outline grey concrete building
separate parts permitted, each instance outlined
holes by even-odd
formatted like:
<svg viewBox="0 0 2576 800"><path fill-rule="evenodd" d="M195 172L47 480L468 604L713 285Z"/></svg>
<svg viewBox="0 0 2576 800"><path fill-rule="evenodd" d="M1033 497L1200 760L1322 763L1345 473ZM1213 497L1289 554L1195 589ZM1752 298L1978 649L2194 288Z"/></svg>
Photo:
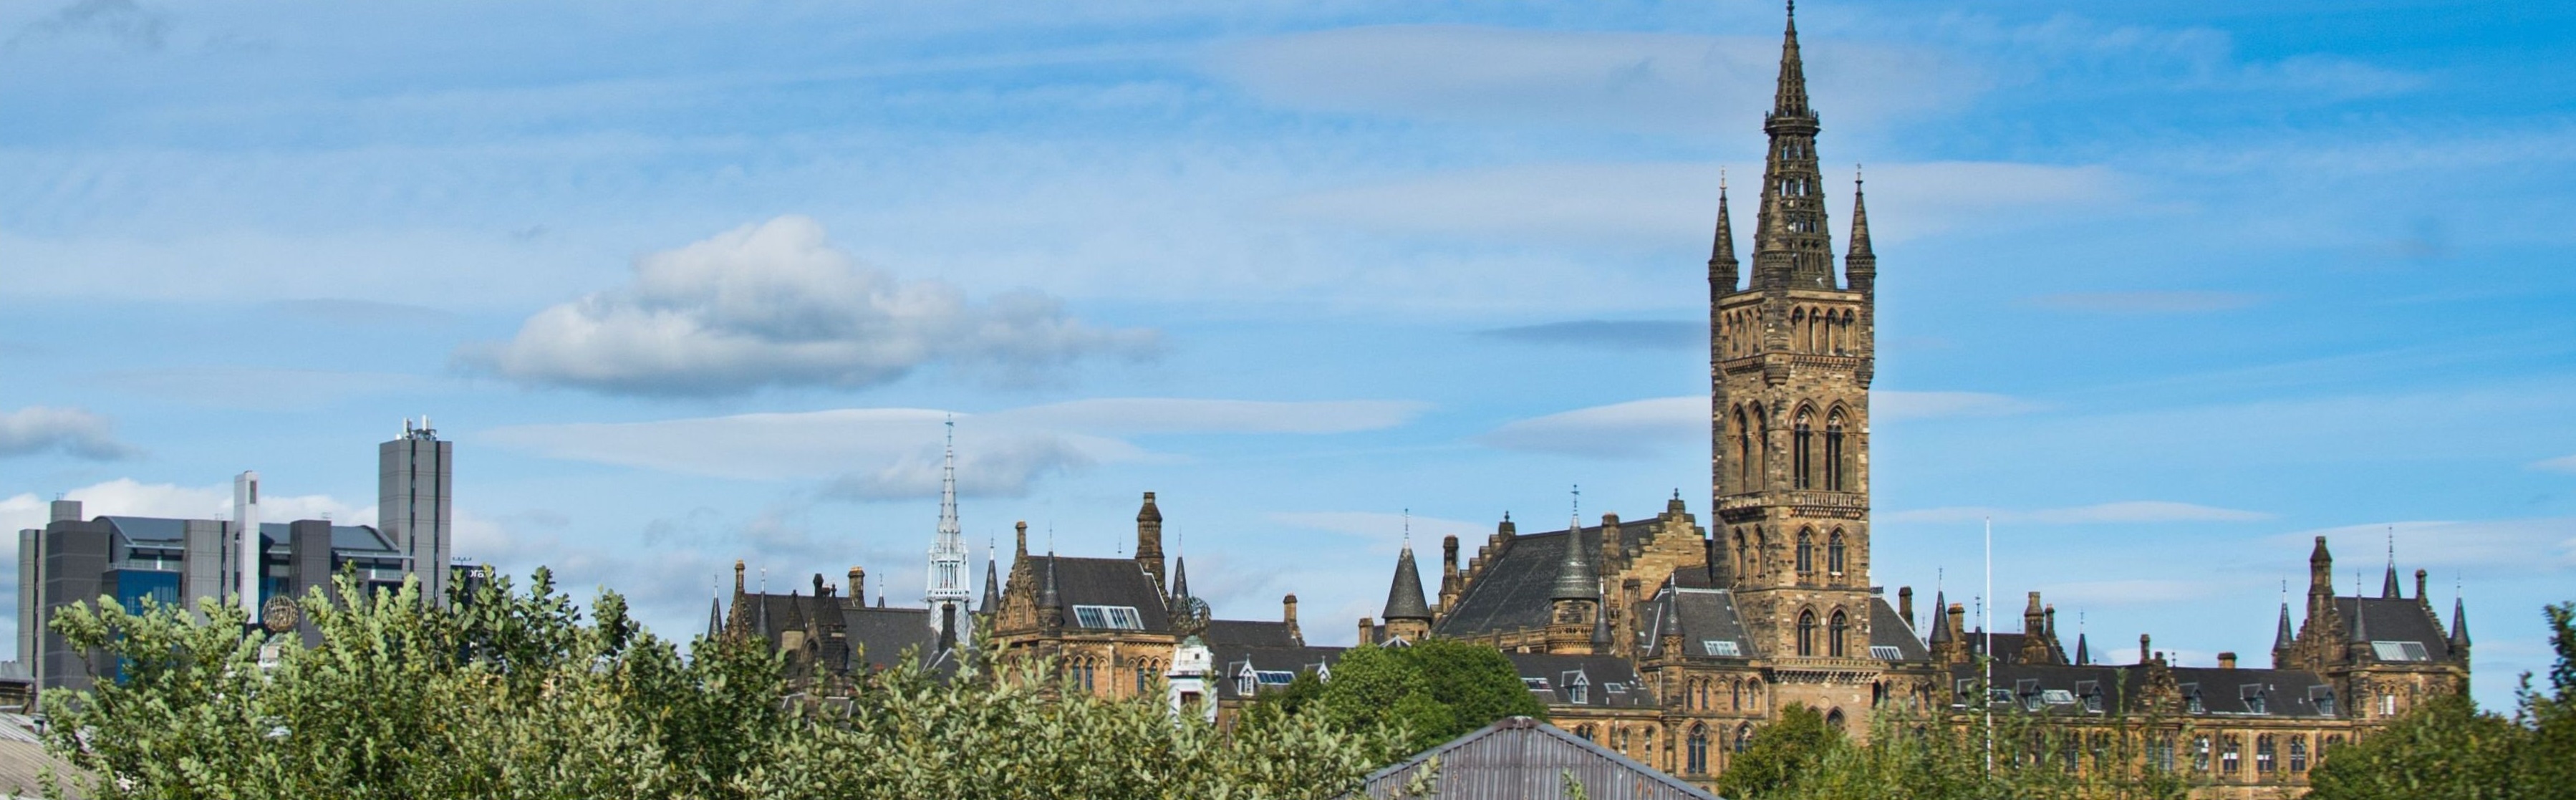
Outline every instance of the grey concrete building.
<svg viewBox="0 0 2576 800"><path fill-rule="evenodd" d="M438 439L425 414L416 426L406 418L402 436L379 445L379 528L422 571L423 595L444 604L449 586L449 570L428 568L447 565L452 561L452 470L453 443Z"/></svg>
<svg viewBox="0 0 2576 800"><path fill-rule="evenodd" d="M89 660L45 627L55 612L66 605L105 598L137 611L147 597L168 605L235 594L238 555L225 546L234 532L229 521L104 515L84 520L79 501L57 501L47 527L20 531L19 654L37 688L87 688L92 682ZM260 524L259 593L253 605L279 595L300 596L314 587L327 587L337 570L352 566L361 582L369 588L399 588L412 563L391 539L370 526L337 525L325 519Z"/></svg>

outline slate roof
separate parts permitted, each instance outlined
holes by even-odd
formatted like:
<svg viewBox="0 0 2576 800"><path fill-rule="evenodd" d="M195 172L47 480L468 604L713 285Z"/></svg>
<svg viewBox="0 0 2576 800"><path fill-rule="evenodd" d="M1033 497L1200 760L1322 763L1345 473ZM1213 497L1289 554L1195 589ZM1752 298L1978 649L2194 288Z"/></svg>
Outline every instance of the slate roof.
<svg viewBox="0 0 2576 800"><path fill-rule="evenodd" d="M1640 613L1641 634L1648 653L1652 654L1660 649L1668 632L1678 632L1683 642L1683 655L1694 657L1750 658L1758 655L1751 640L1746 636L1730 590L1688 587L1678 580L1667 586ZM1731 655L1711 647L1711 642L1734 642L1737 651Z"/></svg>
<svg viewBox="0 0 2576 800"><path fill-rule="evenodd" d="M1382 613L1384 619L1405 619L1430 620L1433 616L1427 604L1414 555L1408 543L1402 550L1390 584L1388 599Z"/></svg>
<svg viewBox="0 0 2576 800"><path fill-rule="evenodd" d="M2200 718L2336 718L2319 701L2331 697L2331 685L2311 672L2295 670L2207 668L2171 668L2171 673L2186 699L2196 696L2201 700L2200 711L2191 711L2189 705L2160 711ZM2025 709L2044 713L2071 714L2144 711L2140 690L2147 670L2137 665L2031 665L1998 663L1993 668L1992 689L2009 693L2012 702L2022 704ZM1954 689L1964 694L1981 678L1977 667L1963 664L1949 669ZM2102 712L2087 711L2086 696L2100 696ZM2051 703L2047 693L2053 690L2066 693L2058 697L2072 702Z"/></svg>
<svg viewBox="0 0 2576 800"><path fill-rule="evenodd" d="M1093 558L1033 555L1028 557L1032 579L1044 583L1050 562L1054 565L1058 592L1066 608L1064 623L1069 628L1078 628L1080 623L1071 607L1079 605L1128 606L1137 610L1144 631L1170 633L1172 628L1160 589L1137 561L1121 558Z"/></svg>
<svg viewBox="0 0 2576 800"><path fill-rule="evenodd" d="M1245 670L1294 673L1312 671L1322 674L1328 672L1329 665L1337 662L1346 648L1324 647L1211 646L1212 661L1218 666L1219 697L1225 699L1243 699L1238 679Z"/></svg>
<svg viewBox="0 0 2576 800"><path fill-rule="evenodd" d="M934 631L930 627L930 608L913 608L842 607L841 614L853 661L862 661L870 669L886 669L896 666L908 652L935 664L948 654L937 651Z"/></svg>
<svg viewBox="0 0 2576 800"><path fill-rule="evenodd" d="M1479 574L1435 628L1437 635L1464 638L1499 632L1545 627L1551 620L1553 587L1565 552L1567 532L1557 531L1516 536L1504 542L1500 551L1491 555ZM1579 529L1582 546L1596 553L1603 533L1599 525Z"/></svg>
<svg viewBox="0 0 2576 800"><path fill-rule="evenodd" d="M1899 661L1930 661L1930 655L1922 640L1902 616L1881 596L1872 596L1871 601L1871 645L1874 649L1880 647L1896 647L1900 654Z"/></svg>
<svg viewBox="0 0 2576 800"><path fill-rule="evenodd" d="M2416 599L2335 597L2335 607L2355 641L2385 641L2410 641L2423 643L2433 661L2446 661L2453 658L2447 636L2433 613Z"/></svg>
<svg viewBox="0 0 2576 800"><path fill-rule="evenodd" d="M1567 655L1524 653L1505 653L1534 695L1548 705L1580 705L1594 707L1651 707L1656 703L1629 660L1615 655ZM1583 703L1575 703L1572 693L1578 685L1585 687Z"/></svg>
<svg viewBox="0 0 2576 800"><path fill-rule="evenodd" d="M1582 785L1587 796L1599 800L1717 800L1714 796L1689 784L1552 725L1524 717L1510 717L1367 776L1361 788L1343 798L1392 798L1435 756L1441 763L1432 794L1445 800L1514 800L1561 797L1566 774Z"/></svg>
<svg viewBox="0 0 2576 800"><path fill-rule="evenodd" d="M1210 620L1204 638L1205 642L1212 647L1233 646L1298 647L1302 644L1293 634L1285 621L1234 620Z"/></svg>

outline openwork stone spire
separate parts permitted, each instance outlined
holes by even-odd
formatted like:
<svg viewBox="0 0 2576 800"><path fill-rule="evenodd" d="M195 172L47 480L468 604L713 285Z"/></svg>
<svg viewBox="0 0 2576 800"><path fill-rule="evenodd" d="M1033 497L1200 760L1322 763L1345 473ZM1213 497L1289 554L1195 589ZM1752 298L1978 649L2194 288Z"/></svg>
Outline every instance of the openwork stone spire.
<svg viewBox="0 0 2576 800"><path fill-rule="evenodd" d="M1808 103L1792 5L1784 37L1774 108L1766 117L1765 129L1770 138L1755 249L1755 289L1771 290L1793 288L1836 289L1815 139L1821 125Z"/></svg>

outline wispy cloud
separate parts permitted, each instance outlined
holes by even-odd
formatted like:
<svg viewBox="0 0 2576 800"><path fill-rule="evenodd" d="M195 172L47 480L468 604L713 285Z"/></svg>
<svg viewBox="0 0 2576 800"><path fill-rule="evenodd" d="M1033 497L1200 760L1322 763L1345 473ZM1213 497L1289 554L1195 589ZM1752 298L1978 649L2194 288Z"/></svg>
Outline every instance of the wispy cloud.
<svg viewBox="0 0 2576 800"><path fill-rule="evenodd" d="M19 456L54 451L94 460L116 460L137 455L140 451L114 437L112 422L107 417L84 409L69 407L32 406L12 411L0 411L0 457Z"/></svg>
<svg viewBox="0 0 2576 800"><path fill-rule="evenodd" d="M1476 332L1480 337L1520 343L1577 346L1619 350L1674 350L1705 346L1707 339L1706 323L1651 320L1628 321L1618 320L1577 320L1571 321L1492 329Z"/></svg>
<svg viewBox="0 0 2576 800"><path fill-rule="evenodd" d="M1633 458L1649 456L1675 446L1706 446L1710 435L1711 403L1705 395L1645 399L1577 409L1508 422L1475 438L1480 443L1496 448L1606 458ZM2035 403L2003 395L1969 392L1922 392L1872 390L1872 416L1879 421L1957 417L1988 417L2025 413L2043 407Z"/></svg>
<svg viewBox="0 0 2576 800"><path fill-rule="evenodd" d="M2576 455L2571 455L2534 462L2531 467L2537 469L2557 472L2576 473Z"/></svg>
<svg viewBox="0 0 2576 800"><path fill-rule="evenodd" d="M2093 505L2057 508L2020 510L1982 507L1948 507L1903 511L1881 516L1882 521L1908 523L1960 523L1991 519L1996 521L2039 524L2112 524L2198 522L2248 522L2272 519L2275 515L2266 512L2232 509L2170 501L2121 501Z"/></svg>
<svg viewBox="0 0 2576 800"><path fill-rule="evenodd" d="M131 0L80 0L53 13L29 23L0 44L0 50L14 50L37 41L78 37L99 39L133 51L144 52L161 50L165 45L169 25L167 19L158 12L146 9Z"/></svg>
<svg viewBox="0 0 2576 800"><path fill-rule="evenodd" d="M2401 563L2505 571L2560 571L2576 569L2576 517L2457 521L2397 521L2334 527L2282 534L2273 538L2285 547L2305 547L2315 536L2324 536L2344 560L2361 559L2361 563L2377 563L2382 545L2393 547Z"/></svg>
<svg viewBox="0 0 2576 800"><path fill-rule="evenodd" d="M1334 29L1232 42L1213 53L1208 66L1272 104L1314 110L1360 112L1446 120L1535 123L1657 131L1703 131L1741 122L1740 109L1767 106L1779 55L1779 40L1771 36L1713 36L1591 31L1554 31L1459 25L1386 25ZM1977 69L1936 50L1813 39L1804 43L1816 97L1836 97L1835 118L1868 124L1890 116L1934 110L1977 93L1990 83Z"/></svg>
<svg viewBox="0 0 2576 800"><path fill-rule="evenodd" d="M2054 310L2132 314L2164 314L2208 312L2246 308L2258 303L2260 298L2252 294L2216 291L2114 291L2047 294L2026 299L2029 305Z"/></svg>
<svg viewBox="0 0 2576 800"><path fill-rule="evenodd" d="M1309 512L1275 512L1268 515L1271 520L1295 527L1339 533L1379 540L1390 540L1402 535L1409 525L1413 535L1422 542L1432 542L1440 537L1454 535L1464 540L1473 540L1489 531L1489 526L1472 522L1398 513L1351 511L1313 511Z"/></svg>
<svg viewBox="0 0 2576 800"><path fill-rule="evenodd" d="M1007 384L1043 383L1057 369L1091 356L1147 357L1158 347L1154 331L1097 328L1065 316L1058 300L1030 292L1007 293L975 305L952 285L936 281L904 281L862 264L828 241L821 225L808 217L788 216L738 228L690 245L638 259L631 284L545 309L528 319L513 340L468 347L458 353L466 365L523 383L645 395L734 395L770 386L870 387L892 381L936 363Z"/></svg>
<svg viewBox="0 0 2576 800"><path fill-rule="evenodd" d="M1167 434L1327 434L1382 429L1405 424L1427 406L1407 401L1334 401L1284 402L1171 398L1101 398L973 414L928 409L858 408L789 413L766 413L628 423L587 423L504 427L480 435L498 445L554 457L682 473L755 480L828 478L826 496L866 501L935 495L946 421L956 419L961 492L1015 497L1046 476L1080 471L1098 464L1166 459L1122 437Z"/></svg>

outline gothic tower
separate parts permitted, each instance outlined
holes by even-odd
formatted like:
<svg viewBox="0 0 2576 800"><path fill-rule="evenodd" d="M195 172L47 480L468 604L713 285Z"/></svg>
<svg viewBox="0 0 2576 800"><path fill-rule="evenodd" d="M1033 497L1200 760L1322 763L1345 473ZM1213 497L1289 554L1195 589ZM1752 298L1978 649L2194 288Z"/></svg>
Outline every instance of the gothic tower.
<svg viewBox="0 0 2576 800"><path fill-rule="evenodd" d="M1869 657L1868 389L1873 375L1873 300L1875 261L1856 185L1849 255L1839 276L1834 268L1816 140L1820 120L1809 106L1792 6L1780 60L1775 99L1764 126L1769 138L1749 283L1739 286L1729 212L1722 192L1711 261L1713 424L1713 490L1718 521L1716 575L1734 593L1759 653L1785 681L1820 689L1860 681L1862 689L1878 667ZM1820 696L1818 708L1853 705Z"/></svg>
<svg viewBox="0 0 2576 800"><path fill-rule="evenodd" d="M968 556L957 514L952 420L947 423L947 439L944 448L940 515L934 543L929 551L925 598L929 622L936 634L937 646L943 651L971 641L970 589L967 564ZM854 577L852 591L855 599L860 591Z"/></svg>

